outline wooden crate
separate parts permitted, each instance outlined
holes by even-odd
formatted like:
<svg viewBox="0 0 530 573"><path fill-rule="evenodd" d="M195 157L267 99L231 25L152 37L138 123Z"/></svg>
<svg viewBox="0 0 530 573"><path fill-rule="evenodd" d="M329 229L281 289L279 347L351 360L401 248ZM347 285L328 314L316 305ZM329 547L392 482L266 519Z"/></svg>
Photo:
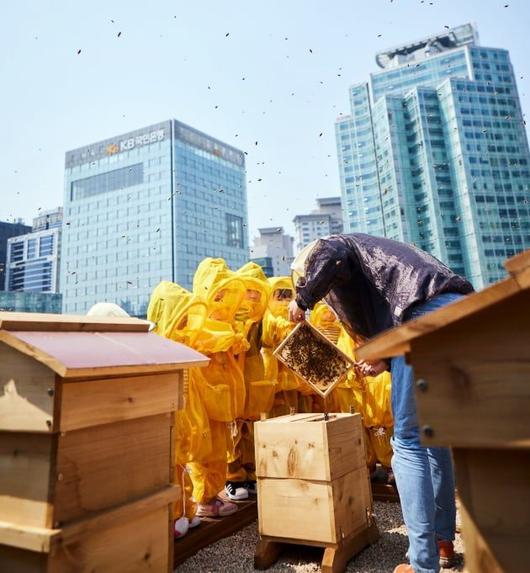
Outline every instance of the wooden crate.
<svg viewBox="0 0 530 573"><path fill-rule="evenodd" d="M282 542L326 546L334 555L327 559L332 565L323 563L323 571L340 571L348 558L378 537L372 514L372 499L362 437L362 422L359 414L330 414L327 420L322 414L294 414L255 423L256 468L258 489L258 506L260 543L256 552L255 566L266 569L277 557L277 552L270 548Z"/></svg>
<svg viewBox="0 0 530 573"><path fill-rule="evenodd" d="M461 507L466 569L469 573L525 573L530 570L530 427L528 419L530 408L530 322L527 317L530 306L530 250L509 259L505 264L509 277L483 290L376 337L357 351L357 358L371 360L406 354L408 362L413 365L416 382L416 402L423 446L452 446Z"/></svg>
<svg viewBox="0 0 530 573"><path fill-rule="evenodd" d="M77 323L70 317L52 317L47 324L45 315L37 317L0 312L0 571L64 572L77 571L172 571L172 504L180 495L180 487L173 485L173 434L174 412L182 403L183 368L207 364L207 359L193 350L147 332L148 324L132 319L115 323L81 317Z"/></svg>

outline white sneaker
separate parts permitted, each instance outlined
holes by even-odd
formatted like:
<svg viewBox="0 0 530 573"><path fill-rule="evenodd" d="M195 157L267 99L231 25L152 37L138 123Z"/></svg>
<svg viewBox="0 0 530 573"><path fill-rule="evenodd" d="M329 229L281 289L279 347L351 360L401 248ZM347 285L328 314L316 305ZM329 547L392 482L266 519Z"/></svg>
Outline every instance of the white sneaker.
<svg viewBox="0 0 530 573"><path fill-rule="evenodd" d="M189 527L189 521L187 517L181 517L175 521L174 526L174 538L179 539L183 537L188 533Z"/></svg>
<svg viewBox="0 0 530 573"><path fill-rule="evenodd" d="M228 498L233 501L242 501L248 499L249 495L248 491L237 482L227 481L225 487L225 492Z"/></svg>
<svg viewBox="0 0 530 573"><path fill-rule="evenodd" d="M196 515L189 521L189 528L191 529L196 527L200 525L201 521L200 517Z"/></svg>

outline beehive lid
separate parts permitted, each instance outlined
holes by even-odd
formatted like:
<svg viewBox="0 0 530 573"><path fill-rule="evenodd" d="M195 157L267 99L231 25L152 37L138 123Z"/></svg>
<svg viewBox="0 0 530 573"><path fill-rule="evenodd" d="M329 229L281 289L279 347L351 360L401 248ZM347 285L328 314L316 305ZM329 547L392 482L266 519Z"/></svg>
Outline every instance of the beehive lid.
<svg viewBox="0 0 530 573"><path fill-rule="evenodd" d="M94 378L98 377L165 372L196 366L206 366L209 358L182 344L163 338L156 334L147 332L108 332L28 331L0 330L0 341L43 364L64 378Z"/></svg>
<svg viewBox="0 0 530 573"><path fill-rule="evenodd" d="M327 396L337 384L341 382L353 365L353 361L307 321L298 324L277 349L274 353L276 357L297 375L310 385L314 391L323 397Z"/></svg>

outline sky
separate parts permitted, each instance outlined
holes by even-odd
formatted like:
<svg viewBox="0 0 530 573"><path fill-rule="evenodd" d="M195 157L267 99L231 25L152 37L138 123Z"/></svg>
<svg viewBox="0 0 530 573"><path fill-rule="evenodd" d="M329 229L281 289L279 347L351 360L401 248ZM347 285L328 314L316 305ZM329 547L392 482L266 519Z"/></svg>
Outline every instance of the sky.
<svg viewBox="0 0 530 573"><path fill-rule="evenodd" d="M247 152L248 202L251 240L261 226L281 226L293 233L293 216L314 210L316 197L340 195L333 122L341 114L348 114L348 86L366 79L376 69L375 52L468 22L477 24L482 45L509 49L515 70L524 113L530 113L530 42L529 37L530 3L525 0L279 0L258 1L96 0L89 1L11 0L4 2L0 24L0 119L3 133L0 142L0 221L21 217L29 224L39 209L50 209L63 203L65 151L174 117Z"/></svg>

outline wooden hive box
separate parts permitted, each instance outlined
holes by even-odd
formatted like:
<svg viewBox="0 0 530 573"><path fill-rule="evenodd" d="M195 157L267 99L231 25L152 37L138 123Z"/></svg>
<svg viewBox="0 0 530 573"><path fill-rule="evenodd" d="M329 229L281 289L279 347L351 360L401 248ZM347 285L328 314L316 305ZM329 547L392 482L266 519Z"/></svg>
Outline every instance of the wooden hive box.
<svg viewBox="0 0 530 573"><path fill-rule="evenodd" d="M148 323L134 319L100 319L68 316L0 313L0 571L21 572L128 571L172 571L172 504L180 495L180 487L173 484L172 438L174 411L181 406L184 368L206 365L208 359L191 349L148 332Z"/></svg>
<svg viewBox="0 0 530 573"><path fill-rule="evenodd" d="M461 502L466 571L473 573L523 573L530 571L530 299L530 250L505 262L509 277L483 290L376 337L357 351L358 358L368 360L405 354L414 368L416 383L416 398L422 443L427 446L452 446L455 463L457 486Z"/></svg>
<svg viewBox="0 0 530 573"><path fill-rule="evenodd" d="M361 418L359 414L331 414L327 421L322 414L294 414L255 423L256 472L258 480L259 535L312 544L336 544L371 525L372 501L364 449Z"/></svg>

